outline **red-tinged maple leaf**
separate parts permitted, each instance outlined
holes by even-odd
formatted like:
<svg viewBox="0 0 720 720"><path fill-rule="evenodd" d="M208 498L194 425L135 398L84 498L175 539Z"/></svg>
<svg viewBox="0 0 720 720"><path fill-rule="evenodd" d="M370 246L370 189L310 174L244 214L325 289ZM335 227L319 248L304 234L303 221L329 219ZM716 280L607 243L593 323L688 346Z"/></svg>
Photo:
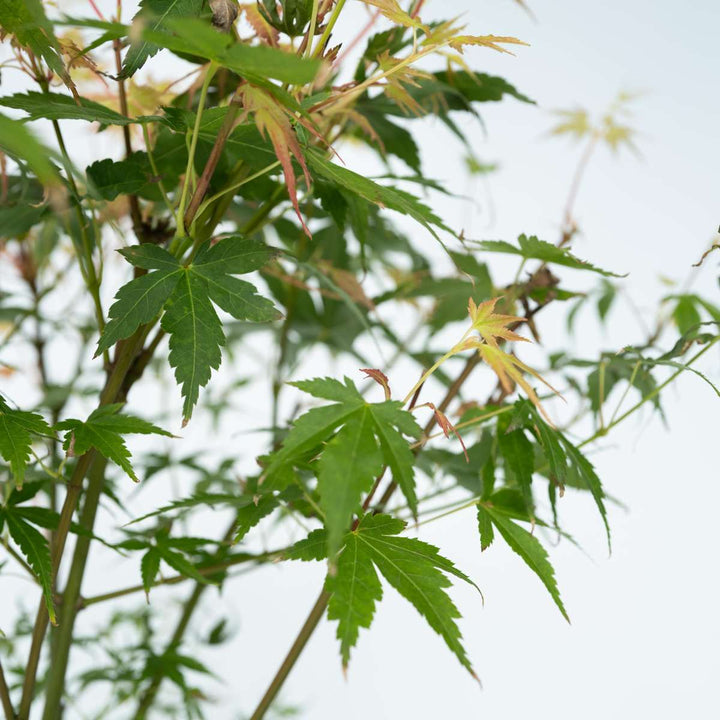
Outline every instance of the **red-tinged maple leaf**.
<svg viewBox="0 0 720 720"><path fill-rule="evenodd" d="M367 5L375 7L380 10L381 14L392 22L399 25L420 29L424 27L421 21L413 17L403 10L397 0L361 0Z"/></svg>
<svg viewBox="0 0 720 720"><path fill-rule="evenodd" d="M509 341L517 341L530 342L527 338L521 336L510 329L508 325L525 322L525 318L495 313L494 310L497 303L501 298L497 297L476 305L473 299L469 298L468 310L472 323L472 329L476 330L489 346L497 347L498 339Z"/></svg>
<svg viewBox="0 0 720 720"><path fill-rule="evenodd" d="M420 79L431 77L429 73L406 65L401 65L404 61L390 55L388 50L377 58L378 66L383 72L387 73L384 94L396 102L401 109L408 115L422 116L427 113L408 90L406 86L418 88Z"/></svg>
<svg viewBox="0 0 720 720"><path fill-rule="evenodd" d="M272 96L260 88L247 84L239 91L244 108L253 113L255 122L262 135L269 137L284 173L288 193L296 213L306 234L311 238L311 234L301 214L297 194L297 184L292 161L293 156L302 168L307 187L310 187L311 181L305 160L301 148L286 111Z"/></svg>
<svg viewBox="0 0 720 720"><path fill-rule="evenodd" d="M258 37L269 45L276 46L279 40L279 31L270 24L258 9L256 3L244 3L239 6L248 23L253 29Z"/></svg>
<svg viewBox="0 0 720 720"><path fill-rule="evenodd" d="M436 408L433 403L427 403L427 406L431 408L433 411L438 423L446 438L449 438L451 432L455 435L459 441L462 447L466 462L470 462L466 447L462 438L453 424L442 411Z"/></svg>
<svg viewBox="0 0 720 720"><path fill-rule="evenodd" d="M482 358L496 374L503 389L508 393L513 392L515 384L519 385L525 392L530 400L539 410L551 426L555 426L543 407L535 391L523 376L523 372L533 376L544 384L557 395L561 394L553 387L538 373L511 354L503 352L499 347L485 343L475 341L475 346Z"/></svg>
<svg viewBox="0 0 720 720"><path fill-rule="evenodd" d="M484 46L502 53L514 55L511 51L501 46L504 44L511 44L527 46L530 44L511 36L504 36L486 35L482 36L462 35L457 35L448 44L455 50L462 53L465 46Z"/></svg>
<svg viewBox="0 0 720 720"><path fill-rule="evenodd" d="M364 373L376 382L383 387L386 401L391 399L391 391L388 378L380 369L362 368L359 370Z"/></svg>

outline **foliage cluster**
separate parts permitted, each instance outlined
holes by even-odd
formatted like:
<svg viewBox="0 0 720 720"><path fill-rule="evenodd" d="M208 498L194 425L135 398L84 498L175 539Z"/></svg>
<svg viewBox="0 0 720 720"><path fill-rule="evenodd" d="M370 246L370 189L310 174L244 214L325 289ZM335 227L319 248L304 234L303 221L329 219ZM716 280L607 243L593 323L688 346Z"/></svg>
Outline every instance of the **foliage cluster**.
<svg viewBox="0 0 720 720"><path fill-rule="evenodd" d="M662 391L717 342L720 307L688 290L666 297L654 330L633 345L588 358L565 352L542 356L542 374L522 360L527 342L540 343L539 314L550 305L567 308L568 333L590 303L602 323L623 300L617 274L578 258L570 249L577 232L573 206L581 176L597 147L634 147L623 95L597 124L583 111L564 112L553 133L576 136L584 145L557 243L524 234L515 240L469 240L429 207L444 187L425 175L413 123L432 117L464 144L472 173L493 171L474 157L465 118L479 115L483 102L533 102L504 79L472 70L463 51L473 46L504 54L524 44L514 37L469 34L457 20L425 22L423 0L259 0L143 0L132 22L104 15L91 1L83 18L47 12L40 0L4 0L0 5L0 27L7 53L4 72L24 72L34 89L0 97L0 251L9 291L0 291L1 351L23 362L0 366L3 376L35 376L35 402L0 394L0 530L7 559L0 571L27 573L38 586L38 614L1 629L0 697L6 719L80 717L73 705L88 686L109 687L107 704L86 717L213 717L201 679L212 672L185 646L188 628L209 588L229 583L235 569L298 561L326 563L327 579L299 636L251 717L264 718L313 630L325 613L336 626L342 664L346 668L363 630L370 628L386 582L415 608L468 672L474 675L449 590L453 581L476 584L437 548L406 532L445 513L471 509L477 514L478 552L505 542L538 578L563 616L568 617L542 537L572 539L559 522L565 490L586 494L597 508L610 547L607 497L586 450L643 406L662 412ZM187 452L173 431L190 438L197 419L226 426L234 421L233 393L252 387L271 423L215 459ZM93 572L89 550L97 546L136 565L138 584L92 596L83 593L83 580ZM131 492L181 471L192 490L136 519L121 514ZM64 136L71 121L118 141L119 152L82 167ZM192 584L170 637L158 634L154 587ZM134 387L161 386L172 373L182 402L181 417L164 418ZM129 596L139 600L110 614L107 626L90 638L80 633L78 618L87 607ZM350 142L366 146L386 168L381 178L354 171L343 160ZM298 367L330 358L357 372L352 378L298 378ZM135 435L166 436L171 452L130 453L126 438ZM228 523L209 538L191 534L195 519L209 512ZM176 63L173 82L162 87L146 73L159 61ZM503 278L488 265L497 254L518 261L514 278ZM228 639L227 619L221 617L205 641L214 646ZM472 396L467 381L472 375L493 386L487 397ZM363 5L367 26L342 26ZM41 141L33 122L46 120L53 140ZM257 552L266 536L294 540ZM231 384L212 390L222 363ZM566 278L586 278L585 290L570 290ZM93 665L70 662L81 652L92 652ZM416 368L412 381L395 369ZM452 270L435 261L441 249ZM560 410L557 386L571 412ZM578 436L591 418L594 432ZM102 507L117 509L112 523Z"/></svg>

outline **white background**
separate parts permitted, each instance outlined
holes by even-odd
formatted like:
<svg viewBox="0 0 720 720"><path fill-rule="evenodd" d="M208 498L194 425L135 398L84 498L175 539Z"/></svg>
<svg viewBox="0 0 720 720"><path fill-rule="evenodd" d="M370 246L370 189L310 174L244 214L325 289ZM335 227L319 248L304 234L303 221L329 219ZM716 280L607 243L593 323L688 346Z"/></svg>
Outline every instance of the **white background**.
<svg viewBox="0 0 720 720"><path fill-rule="evenodd" d="M341 672L333 626L323 621L285 687L282 701L303 707L302 716L316 720L405 717L509 720L529 715L555 719L718 717L718 645L717 512L720 502L716 460L718 398L695 377L686 375L664 396L669 429L655 416L642 412L615 430L593 459L609 494L620 498L630 510L610 506L614 553L608 560L601 523L587 498L566 497L563 515L594 561L564 542L550 552L572 626L562 619L541 585L516 556L498 544L481 555L472 510L420 528L420 537L436 544L480 585L487 600L483 609L476 593L459 586L453 594L463 612L462 631L484 687L481 691L412 608L388 588L371 631L362 634L346 679ZM468 51L470 65L503 76L539 102L537 107L511 101L481 108L487 132L474 122L471 131L476 155L502 166L485 187L464 176L460 145L434 124L423 124L419 141L426 148L425 169L454 193L472 196L478 207L436 199L437 212L471 237L513 239L520 231L555 240L578 149L543 135L554 120L547 110L578 105L601 111L621 89L646 93L635 105L641 160L599 152L589 170L576 207L581 233L574 246L578 256L631 275L623 283L641 309L651 309L666 290L658 280L661 274L682 282L720 223L717 75L720 58L716 36L720 12L712 0L681 4L660 0L590 2L531 0L535 23L510 0L428 2L429 16L463 15L472 33L514 35L531 43L512 57L485 50ZM220 702L207 716L224 720L251 712L313 602L322 582L322 567L285 565L263 569L228 584L219 600L216 591L207 592L195 632L205 632L225 609L233 613L238 631L232 642L202 656L223 678L205 687ZM579 325L577 342L585 354L639 340L637 322L620 304L602 332L589 312ZM84 588L87 595L138 581L137 568L110 565ZM242 451L244 436L214 437L201 423L184 434L198 446ZM543 338L550 350L563 340L562 315L547 313ZM0 613L4 624L16 603L16 592L30 586L2 581ZM716 259L710 256L695 286L716 298ZM67 132L99 158L104 152L79 124L67 124ZM154 592L153 602L172 608L171 597L185 597L188 589ZM255 407L240 407L237 427L249 427L257 417ZM86 631L104 620L100 606L83 618ZM716 352L701 367L718 378ZM334 365L328 372L357 373L353 363ZM363 167L366 158L343 153L350 167ZM147 399L138 393L129 399L136 412ZM132 511L156 501L152 491ZM210 517L204 533L214 532L216 521ZM3 92L14 90L9 72ZM85 13L84 2L66 4ZM35 592L24 601L34 608Z"/></svg>

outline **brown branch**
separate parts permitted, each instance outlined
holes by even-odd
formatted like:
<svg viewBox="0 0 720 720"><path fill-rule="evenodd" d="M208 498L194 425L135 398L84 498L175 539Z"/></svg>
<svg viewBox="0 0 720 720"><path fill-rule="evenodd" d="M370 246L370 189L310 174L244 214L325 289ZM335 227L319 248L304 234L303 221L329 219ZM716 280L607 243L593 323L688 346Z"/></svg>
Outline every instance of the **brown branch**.
<svg viewBox="0 0 720 720"><path fill-rule="evenodd" d="M119 39L116 39L113 44L116 65L120 111L125 117L129 117L127 98L124 80L121 76L122 69L121 50L121 44ZM144 231L138 196L130 194L128 197L133 230L138 240L142 242ZM122 128L127 159L132 155L132 149L129 125L125 124Z"/></svg>
<svg viewBox="0 0 720 720"><path fill-rule="evenodd" d="M203 200L228 138L234 128L236 119L240 108L238 104L233 101L229 107L222 126L219 131L207 162L185 213L183 220L186 230L191 224Z"/></svg>
<svg viewBox="0 0 720 720"><path fill-rule="evenodd" d="M16 720L16 715L12 703L6 678L1 663L0 664L0 701L2 705L6 720Z"/></svg>

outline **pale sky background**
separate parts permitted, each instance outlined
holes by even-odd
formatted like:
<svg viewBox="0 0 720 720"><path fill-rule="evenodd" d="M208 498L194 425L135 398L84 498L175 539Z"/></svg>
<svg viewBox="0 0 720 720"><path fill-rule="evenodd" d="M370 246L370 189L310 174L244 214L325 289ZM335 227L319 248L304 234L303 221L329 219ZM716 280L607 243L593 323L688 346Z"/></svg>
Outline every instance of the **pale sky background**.
<svg viewBox="0 0 720 720"><path fill-rule="evenodd" d="M452 592L465 618L460 622L469 652L484 685L482 691L412 608L388 587L371 630L361 635L346 680L341 673L334 625L323 621L283 690L283 701L303 707L302 717L321 720L378 718L513 720L525 716L558 720L652 717L659 720L689 717L698 720L718 718L717 677L720 670L716 523L720 497L716 465L718 398L694 376L686 375L664 396L670 429L646 412L618 427L592 458L609 494L620 498L630 510L609 509L615 552L608 560L601 523L587 498L566 497L561 507L569 529L592 555L592 561L565 542L550 552L572 625L567 626L537 578L500 541L481 555L472 510L420 528L419 537L435 544L479 583L487 599L483 609L475 592L459 586ZM504 77L538 102L537 108L511 100L481 108L486 130L472 120L476 156L502 166L485 187L464 176L459 143L429 122L423 126L419 141L427 146L425 169L455 194L472 194L480 209L436 198L433 206L455 227L465 226L467 237L512 239L522 231L554 240L578 151L569 143L542 137L553 120L548 110L581 105L600 112L620 90L643 91L633 118L643 159L600 151L589 169L575 211L583 232L573 245L577 254L602 266L631 274L624 284L640 308L651 308L666 290L659 281L660 274L682 281L713 236L720 220L717 76L720 66L717 38L720 10L712 0L673 4L667 0L593 3L568 0L528 0L538 22L534 22L510 0L427 2L429 14L464 15L471 33L519 36L531 44L512 57L478 49L467 52L472 66ZM207 592L197 623L197 635L211 627L224 608L236 618L238 633L231 643L201 654L225 681L206 685L220 703L207 714L216 720L233 720L253 710L316 597L324 568L287 563L229 582L219 600L216 591ZM615 349L644 337L623 306L619 306L602 332L589 312L579 326L577 342L586 355L598 348ZM89 595L138 581L137 567L131 563L119 569L113 564L86 585ZM717 259L709 257L695 287L717 299ZM549 313L542 320L546 345L553 349L562 339L562 315ZM23 584L0 593L0 616L7 617ZM153 603L187 595L189 584L180 591L154 590ZM701 368L718 379L718 353L710 353ZM83 617L86 631L104 620L101 607ZM327 372L356 374L354 364L335 364ZM193 437L198 444L217 442L198 426ZM362 167L367 158L342 154L350 168ZM239 426L247 426L253 407L240 409ZM84 140L80 124L66 124L76 141ZM154 488L132 511L157 501ZM9 72L2 93L14 90ZM489 224L488 187L494 209ZM76 11L83 3L66 3Z"/></svg>

